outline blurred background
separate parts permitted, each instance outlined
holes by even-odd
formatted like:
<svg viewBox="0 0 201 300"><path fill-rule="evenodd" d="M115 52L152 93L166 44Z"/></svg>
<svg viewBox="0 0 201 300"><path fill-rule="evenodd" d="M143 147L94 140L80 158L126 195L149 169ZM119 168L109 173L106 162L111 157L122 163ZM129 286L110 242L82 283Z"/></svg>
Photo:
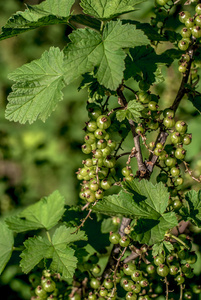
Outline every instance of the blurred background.
<svg viewBox="0 0 201 300"><path fill-rule="evenodd" d="M71 29L65 25L55 25L40 28L0 42L0 165L0 219L34 202L58 189L66 199L66 204L71 205L78 203L79 183L75 174L85 156L81 151L84 133L83 129L88 118L86 110L87 90L77 91L81 78L64 89L64 100L58 104L57 108L45 123L38 121L31 125L21 125L17 123L7 121L4 116L5 109L7 102L7 97L11 90L12 82L7 79L7 75L18 67L35 59L40 58L43 52L53 46L59 47L61 49L66 46ZM201 116L187 99L184 99L176 117L183 119L188 122L193 138L192 144L188 146L187 159L196 176L201 175ZM19 257L14 255L2 275L0 281L0 290L7 295L3 298L8 300L17 299L30 299L29 285L27 279L18 267ZM178 71L178 60L168 69L161 67L161 76L167 79L156 86L152 87L151 91L160 95L161 99L159 103L162 108L170 106L178 90L181 80L181 76ZM15 0L0 1L0 28L4 25L10 16L17 11L26 9L24 3L33 4L38 4L42 1L32 0L27 1ZM122 17L149 23L150 18L154 16L154 1L150 0L140 5L140 10ZM182 27L178 20L178 12L180 8L178 5L167 24L168 28L179 32ZM183 189L195 188L197 191L201 186L186 175L186 181ZM175 46L167 41L158 45L158 54ZM124 150L129 151L133 146L132 136L128 135ZM198 229L193 227L196 243L200 245ZM76 13L82 13L77 0L73 8ZM120 169L125 165L126 159L122 158L118 163ZM198 263L195 267L195 271L200 274L200 258ZM126 84L135 89L137 85L131 81ZM133 95L126 91L126 97L132 99ZM132 165L135 174L136 165L133 160ZM158 171L156 170L153 176L153 183ZM114 97L114 107L118 101ZM201 85L197 90L201 91ZM144 149L144 155L148 154ZM155 137L151 135L150 140Z"/></svg>

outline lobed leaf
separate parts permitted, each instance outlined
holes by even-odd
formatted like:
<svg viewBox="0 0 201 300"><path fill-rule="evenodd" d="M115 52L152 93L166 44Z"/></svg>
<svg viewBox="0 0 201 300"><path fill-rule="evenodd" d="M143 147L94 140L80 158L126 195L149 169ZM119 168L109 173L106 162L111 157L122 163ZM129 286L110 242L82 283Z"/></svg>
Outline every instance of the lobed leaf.
<svg viewBox="0 0 201 300"><path fill-rule="evenodd" d="M23 66L17 69L9 75L9 79L16 81L18 82L12 86L13 91L8 98L9 103L8 103L5 114L6 118L11 121L18 121L23 124L27 122L32 123L39 117L44 122L56 107L58 102L63 99L63 94L61 91L65 85L63 79L64 70L63 67L63 52L58 48L51 47L49 51L44 52L40 59L32 61L31 63L23 65Z"/></svg>
<svg viewBox="0 0 201 300"><path fill-rule="evenodd" d="M68 228L65 226L59 226L55 231L52 237L52 240L49 240L40 236L27 239L24 243L25 249L21 254L21 260L20 265L22 268L23 272L27 273L31 271L42 259L50 259L52 260L50 268L57 272L61 273L62 277L65 279L72 278L77 265L77 259L75 255L75 250L68 246L72 242L83 240L88 240L83 231L79 231L75 234L72 234L75 228Z"/></svg>
<svg viewBox="0 0 201 300"><path fill-rule="evenodd" d="M183 212L187 220L193 221L198 227L201 227L201 190L198 191L192 190L190 191L189 191L185 194L185 198L187 205L187 206L182 209Z"/></svg>
<svg viewBox="0 0 201 300"><path fill-rule="evenodd" d="M75 0L56 0L58 1L52 0L47 0L37 5L26 5L27 9L23 12L18 12L10 17L8 21L2 29L2 33L0 35L0 40L6 39L33 29L43 26L55 24L62 23L66 24L70 16L70 10Z"/></svg>
<svg viewBox="0 0 201 300"><path fill-rule="evenodd" d="M34 204L29 206L20 213L18 215L9 217L6 220L7 225L8 223L9 228L16 232L22 232L30 230L35 230L41 228L48 230L55 226L61 218L65 211L64 207L65 203L64 197L60 195L59 191L54 191L50 196L43 198L38 202Z"/></svg>
<svg viewBox="0 0 201 300"><path fill-rule="evenodd" d="M93 209L98 212L109 215L120 215L134 219L138 219L133 232L132 230L132 238L142 243L145 243L149 245L162 241L166 232L178 224L176 216L174 212L166 213L165 211L168 205L169 194L167 188L161 183L154 185L150 182L146 180L139 181L135 179L131 182L123 183L124 191L120 191L118 195L104 197L102 201L96 204Z"/></svg>
<svg viewBox="0 0 201 300"><path fill-rule="evenodd" d="M118 16L135 10L136 5L146 1L147 0L81 0L80 4L83 9L84 13L87 14L91 15L101 20L107 19L111 19Z"/></svg>
<svg viewBox="0 0 201 300"><path fill-rule="evenodd" d="M65 80L67 84L69 83L84 73L92 71L94 67L97 67L95 76L100 84L112 90L116 90L123 78L124 62L126 55L122 48L133 47L148 44L148 40L144 34L140 30L136 30L135 26L130 24L122 25L122 21L110 21L105 27L102 35L99 33L87 28L78 30L69 35L71 42L64 50L65 58L64 57L66 70L65 76Z"/></svg>

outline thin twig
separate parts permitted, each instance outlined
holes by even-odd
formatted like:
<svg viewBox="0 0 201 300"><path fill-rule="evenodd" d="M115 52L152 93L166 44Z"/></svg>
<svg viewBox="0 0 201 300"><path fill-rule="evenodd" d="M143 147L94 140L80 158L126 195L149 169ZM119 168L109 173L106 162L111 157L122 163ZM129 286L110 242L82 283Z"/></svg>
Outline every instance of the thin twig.
<svg viewBox="0 0 201 300"><path fill-rule="evenodd" d="M168 300L169 292L169 283L167 279L167 277L165 277L165 281L164 279L166 286L166 300Z"/></svg>
<svg viewBox="0 0 201 300"><path fill-rule="evenodd" d="M185 161L182 162L184 163L186 170L185 168L185 172L189 174L191 178L197 182L201 183L201 179L199 179L193 176L192 173L193 173L189 168L189 166L187 162Z"/></svg>
<svg viewBox="0 0 201 300"><path fill-rule="evenodd" d="M115 267L113 278L114 278L114 287L112 291L111 297L113 297L116 290L116 274L120 263L122 258L124 255L126 251L127 247L125 247L117 261L117 263Z"/></svg>

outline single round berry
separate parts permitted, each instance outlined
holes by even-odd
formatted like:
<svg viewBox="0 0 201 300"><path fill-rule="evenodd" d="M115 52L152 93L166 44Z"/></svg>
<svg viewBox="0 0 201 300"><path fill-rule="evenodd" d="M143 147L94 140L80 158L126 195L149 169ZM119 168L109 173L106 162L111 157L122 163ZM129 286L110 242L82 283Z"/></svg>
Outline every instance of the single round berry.
<svg viewBox="0 0 201 300"><path fill-rule="evenodd" d="M185 23L185 21L189 18L190 18L191 15L190 14L188 11L183 11L179 13L179 19L181 23Z"/></svg>
<svg viewBox="0 0 201 300"><path fill-rule="evenodd" d="M109 278L108 278L104 280L103 283L104 287L108 290L112 289L114 285L112 280Z"/></svg>
<svg viewBox="0 0 201 300"><path fill-rule="evenodd" d="M140 281L140 279L141 281L143 277L142 273L143 272L139 270L135 270L131 275L132 280L136 282Z"/></svg>
<svg viewBox="0 0 201 300"><path fill-rule="evenodd" d="M178 275L175 279L176 280L178 285L180 285L184 283L185 279L182 275Z"/></svg>
<svg viewBox="0 0 201 300"><path fill-rule="evenodd" d="M120 246L125 247L127 247L128 246L130 242L130 238L128 236L125 236L121 237L121 239L119 241Z"/></svg>
<svg viewBox="0 0 201 300"><path fill-rule="evenodd" d="M174 177L175 177L180 175L180 169L177 167L172 167L170 170L171 175Z"/></svg>
<svg viewBox="0 0 201 300"><path fill-rule="evenodd" d="M138 93L138 95L139 101L145 104L150 102L151 98L151 96L148 92L142 91Z"/></svg>
<svg viewBox="0 0 201 300"><path fill-rule="evenodd" d="M173 144L177 144L182 142L182 135L178 132L174 132L172 133L171 133L170 137L171 141Z"/></svg>
<svg viewBox="0 0 201 300"><path fill-rule="evenodd" d="M175 129L179 132L183 134L185 134L187 130L187 125L185 121L180 121L182 120L178 121L177 121L175 125Z"/></svg>
<svg viewBox="0 0 201 300"><path fill-rule="evenodd" d="M183 51L186 51L188 49L189 45L189 43L183 39L181 40L180 40L178 44L178 48Z"/></svg>
<svg viewBox="0 0 201 300"><path fill-rule="evenodd" d="M123 271L125 275L131 275L136 269L136 265L133 263L129 262L129 263L123 265Z"/></svg>
<svg viewBox="0 0 201 300"><path fill-rule="evenodd" d="M111 183L110 179L105 179L101 181L101 187L103 190L107 190L111 187L112 183Z"/></svg>
<svg viewBox="0 0 201 300"><path fill-rule="evenodd" d="M157 274L162 277L166 277L169 273L169 269L167 265L162 264L158 266L157 269Z"/></svg>
<svg viewBox="0 0 201 300"><path fill-rule="evenodd" d="M191 31L192 31L192 35L196 38L200 38L201 36L201 27L197 25L198 26L194 26Z"/></svg>
<svg viewBox="0 0 201 300"><path fill-rule="evenodd" d="M177 148L175 151L175 157L178 159L183 160L185 158L186 150L183 148Z"/></svg>
<svg viewBox="0 0 201 300"><path fill-rule="evenodd" d="M201 13L201 4L198 4L195 9L196 12L199 16Z"/></svg>
<svg viewBox="0 0 201 300"><path fill-rule="evenodd" d="M91 278L90 283L91 288L96 289L98 289L100 286L100 281L96 278Z"/></svg>
<svg viewBox="0 0 201 300"><path fill-rule="evenodd" d="M119 244L120 239L121 237L119 233L111 233L109 237L109 241L113 244Z"/></svg>
<svg viewBox="0 0 201 300"><path fill-rule="evenodd" d="M163 121L164 126L167 128L173 128L175 125L175 121L170 115L169 117L165 117Z"/></svg>
<svg viewBox="0 0 201 300"><path fill-rule="evenodd" d="M110 127L111 123L111 120L109 116L105 115L102 115L98 117L97 120L97 125L100 129L104 129L104 130Z"/></svg>
<svg viewBox="0 0 201 300"><path fill-rule="evenodd" d="M126 295L126 300L136 300L137 299L137 295L136 294L132 292L128 292Z"/></svg>
<svg viewBox="0 0 201 300"><path fill-rule="evenodd" d="M165 261L165 260L164 256L157 256L155 257L154 258L154 263L157 267L158 266L162 265Z"/></svg>

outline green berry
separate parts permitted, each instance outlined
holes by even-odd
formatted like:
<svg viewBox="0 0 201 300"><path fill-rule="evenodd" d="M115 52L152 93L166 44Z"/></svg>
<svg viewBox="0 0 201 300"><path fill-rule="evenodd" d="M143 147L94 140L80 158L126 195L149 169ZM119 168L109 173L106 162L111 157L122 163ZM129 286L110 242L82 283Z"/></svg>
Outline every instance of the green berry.
<svg viewBox="0 0 201 300"><path fill-rule="evenodd" d="M119 244L120 239L121 237L119 233L111 233L109 239L109 241L113 244Z"/></svg>

